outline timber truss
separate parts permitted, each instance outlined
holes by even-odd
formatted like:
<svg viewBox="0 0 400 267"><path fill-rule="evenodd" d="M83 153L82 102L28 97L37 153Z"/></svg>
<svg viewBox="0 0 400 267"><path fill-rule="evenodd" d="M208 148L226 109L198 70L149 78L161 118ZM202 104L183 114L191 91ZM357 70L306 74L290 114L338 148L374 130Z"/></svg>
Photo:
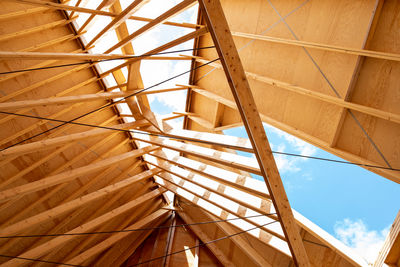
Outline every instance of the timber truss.
<svg viewBox="0 0 400 267"><path fill-rule="evenodd" d="M365 264L344 246L291 208L288 200L262 124L265 116L259 113L247 78L262 79L244 70L222 7L218 0L185 0L153 19L134 15L150 1L132 0L123 8L118 0L100 0L96 8L87 8L81 0L70 6L69 1L11 0L0 3L1 88L0 107L1 138L0 165L0 261L3 266L66 264L72 266L133 266L152 263L157 266L189 264L204 266L221 264L225 266L359 266ZM144 88L140 70L141 60L184 60L192 62L192 79L196 70L212 66L222 71L231 93L231 98L224 98L195 84L159 89ZM150 108L147 95L184 90L215 100L218 107L235 110L241 119L226 127L216 122L211 123L189 111L158 117ZM266 79L262 81L335 105L399 123L399 115L382 111L290 85ZM139 55L135 55L131 42L159 25L186 29L190 32ZM359 56L368 56L399 61L398 55L343 48L318 46L318 49L334 49ZM170 19L199 3L199 19L197 24L174 22ZM210 132L173 128L168 121L182 117L209 128ZM170 56L159 54L194 39L193 55ZM198 55L200 37L208 38L214 58L206 59ZM248 139L224 135L220 130L244 124ZM98 17L108 18L108 23L89 39L86 32ZM101 53L90 52L110 32L117 38ZM144 24L132 32L126 27L129 20ZM389 170L381 170L389 179L398 180L398 174ZM317 44L292 41L290 46L313 46ZM79 26L74 20L86 13L86 22ZM100 63L114 60L119 62L107 68ZM235 151L253 153L253 158L238 155ZM121 105L129 106L130 114L123 114ZM291 43L282 39L271 38L267 41ZM252 178L251 174L263 176L264 182ZM247 35L243 38L266 39L261 36ZM177 254L180 245L186 249ZM245 35L234 31L235 36ZM186 256L189 250L194 256Z"/></svg>

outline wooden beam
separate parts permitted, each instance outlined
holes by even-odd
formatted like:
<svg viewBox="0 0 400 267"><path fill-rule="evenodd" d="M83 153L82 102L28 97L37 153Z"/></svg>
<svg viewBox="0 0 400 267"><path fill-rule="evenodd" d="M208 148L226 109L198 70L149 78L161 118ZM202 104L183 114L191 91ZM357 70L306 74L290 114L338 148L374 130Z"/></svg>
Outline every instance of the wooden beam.
<svg viewBox="0 0 400 267"><path fill-rule="evenodd" d="M94 192L88 194L55 207L23 220L0 230L0 235L12 235L23 232L27 228L33 227L38 224L42 223L47 220L53 219L62 214L98 199L114 193L114 192L151 177L162 170L155 168L150 170L146 171L123 180L114 184L109 185Z"/></svg>
<svg viewBox="0 0 400 267"><path fill-rule="evenodd" d="M96 14L91 14L89 17L82 25L77 31L78 34L82 32L93 20L95 18ZM102 9L107 7L113 4L116 0L102 0L100 4L97 6L96 10L102 10Z"/></svg>
<svg viewBox="0 0 400 267"><path fill-rule="evenodd" d="M386 120L394 122L400 124L400 115L370 107L354 103L352 103L342 99L317 92L295 85L294 85L274 79L249 72L245 72L246 76L247 77L260 82L276 87L281 88L294 93L305 96L313 98L327 103L333 104L339 107L351 109L362 113ZM214 62L210 64L210 65L219 69L223 69L222 65ZM208 62L208 60L197 58L195 59L202 63Z"/></svg>
<svg viewBox="0 0 400 267"><path fill-rule="evenodd" d="M236 32L232 32L233 36L241 37L254 40L258 40L289 45L294 46L304 47L326 51L336 52L341 53L355 55L363 56L387 60L400 61L400 54L389 53L369 50L330 45L312 42L294 40L261 35L252 34L248 33Z"/></svg>
<svg viewBox="0 0 400 267"><path fill-rule="evenodd" d="M255 159L231 153L218 151L216 150L179 142L173 141L167 139L155 137L150 139L148 135L145 135L136 133L132 133L132 137L134 140L141 141L158 146L169 149L184 153L213 162L221 164L229 167L233 167L241 170L247 172L253 173L259 175L261 174L260 170Z"/></svg>
<svg viewBox="0 0 400 267"><path fill-rule="evenodd" d="M77 72L81 70L86 69L91 67L91 64L87 63L89 64L84 64L77 67L72 68L59 73L48 78L35 83L23 88L16 90L11 93L7 94L7 95L0 98L0 102L4 102L9 100L19 95L26 93L46 84L57 80L66 76L68 76L75 72Z"/></svg>
<svg viewBox="0 0 400 267"><path fill-rule="evenodd" d="M46 11L47 9L48 8L39 7L38 8L34 8L17 11L3 14L0 15L0 20L5 20L14 19L22 16L26 16L37 13Z"/></svg>
<svg viewBox="0 0 400 267"><path fill-rule="evenodd" d="M304 140L309 143L337 156L345 159L351 162L375 166L380 166L381 164L374 162L337 148L330 147L330 144L307 133L277 120L264 114L260 114L262 121L267 123L292 135ZM191 89L195 92L214 100L219 102L233 109L237 110L236 104L232 101L228 99L215 94L209 91L204 90L200 89ZM365 167L361 166L362 167L376 173L389 179L397 183L400 183L400 176L399 172L382 169Z"/></svg>
<svg viewBox="0 0 400 267"><path fill-rule="evenodd" d="M100 10L96 10L80 7L73 6L51 2L44 1L38 0L6 0L9 1L16 2L24 4L45 7L50 9L65 10L79 12L83 13L99 15L108 16L112 16L109 12Z"/></svg>
<svg viewBox="0 0 400 267"><path fill-rule="evenodd" d="M234 128L243 126L243 122L239 122L237 123L227 124L227 125L216 127L212 130L215 132L221 132L225 130Z"/></svg>
<svg viewBox="0 0 400 267"><path fill-rule="evenodd" d="M197 161L180 156L162 155L158 150L149 154L158 158L169 162L173 165L178 166L182 168L199 174L215 181L242 191L262 199L262 200L269 201L270 197L267 189L264 183L249 176L240 175L236 173Z"/></svg>
<svg viewBox="0 0 400 267"><path fill-rule="evenodd" d="M146 32L165 21L171 17L183 11L192 6L195 2L195 0L185 0L180 3L159 16L147 24L114 45L107 50L106 49L105 54L111 53L111 52L124 45Z"/></svg>
<svg viewBox="0 0 400 267"><path fill-rule="evenodd" d="M15 73L10 73L2 75L1 79L0 77L0 82L3 82L26 74L26 72L13 72ZM59 63L59 61L55 60L48 60L46 61L42 61L39 63L34 65L30 65L29 68L40 68L52 65ZM77 53L82 52L81 48L68 53Z"/></svg>
<svg viewBox="0 0 400 267"><path fill-rule="evenodd" d="M143 148L132 151L109 158L103 160L93 164L88 165L68 171L55 175L33 182L2 191L0 194L0 202L4 202L11 199L15 198L59 184L64 183L91 172L102 169L117 162L134 157L137 157L144 154L159 148L156 146L148 146Z"/></svg>
<svg viewBox="0 0 400 267"><path fill-rule="evenodd" d="M111 30L115 29L117 27L126 20L134 13L139 10L142 6L146 4L149 0L135 0L127 7L117 16L107 25L94 37L89 42L86 46L89 47L91 46L98 40L106 33Z"/></svg>
<svg viewBox="0 0 400 267"><path fill-rule="evenodd" d="M70 96L58 97L54 97L42 99L32 100L27 100L7 102L0 103L0 110L4 111L9 110L13 110L26 107L26 108L31 107L43 106L54 105L62 105L72 103L93 101L106 100L117 98L126 97L133 93L125 92L106 92L102 93L93 94Z"/></svg>
<svg viewBox="0 0 400 267"><path fill-rule="evenodd" d="M7 149L0 152L0 160L8 156L14 156L29 153L50 149L50 148L70 142L80 140L105 134L110 134L113 132L108 129L104 129L100 128L78 133L47 139L34 142L11 147ZM136 121L134 122L117 125L112 126L112 128L119 129L131 129L145 125L147 125L147 121Z"/></svg>
<svg viewBox="0 0 400 267"><path fill-rule="evenodd" d="M87 8L78 7L50 2L35 0L8 0L6 1L22 2L25 4L40 6L45 8L30 9L27 11L16 12L9 14L0 15L0 19L6 19L21 16L28 14L42 12L47 9L53 9L73 11L83 13L92 14L89 18L82 26L78 31L79 34L84 30L93 18L97 15L112 17L116 17L120 14L114 12L102 11L101 9L107 6L112 4L112 1L105 0L106 4L101 5L95 10ZM173 26L187 28L195 29L203 26L190 23L181 23L166 21L162 24ZM127 19L139 21L150 22L154 19L137 16L129 16L130 17Z"/></svg>
<svg viewBox="0 0 400 267"><path fill-rule="evenodd" d="M156 189L131 201L86 223L77 227L72 230L68 231L66 234L82 233L87 232L116 217L158 196L166 190L160 189ZM32 258L39 258L47 253L52 250L64 244L65 243L78 237L80 237L76 235L65 235L56 237L36 247L19 255L19 257ZM22 262L23 263L27 263L18 259L13 259L3 264L3 267L10 266L15 266Z"/></svg>
<svg viewBox="0 0 400 267"><path fill-rule="evenodd" d="M221 134L195 131L182 129L173 129L163 134L163 135L172 139L180 140L184 139L185 141L192 142L198 144L196 141L200 141L206 144L213 146L217 146L241 151L250 153L254 153L250 143L249 139ZM186 113L175 113L174 114L183 115ZM143 130L149 132L149 130Z"/></svg>
<svg viewBox="0 0 400 267"><path fill-rule="evenodd" d="M237 217L250 224L260 228L262 230L278 238L283 241L286 241L285 237L279 233L266 227L261 227L261 223L256 222L253 220L245 218L245 211L243 214L241 210L247 211L247 209L239 204L232 202L230 203L235 203L234 207L226 205L226 201L227 202L231 201L223 197L219 198L224 200L223 204L215 200L211 200L211 194L207 190L203 191L205 192L202 196L197 190L193 189L194 187L189 188L188 183L183 180L179 177L175 176L175 181L165 176L165 174L161 173L155 177L159 177L165 182L162 183L156 178L156 183L174 193L187 199L187 193L183 194L179 189L185 191L194 196L199 200L200 199L224 211ZM191 201L191 202L202 207L195 201ZM270 222L274 219L268 218L268 222ZM260 236L256 236L256 238L260 238Z"/></svg>
<svg viewBox="0 0 400 267"><path fill-rule="evenodd" d="M113 59L121 59L121 60L125 59L140 58L140 55L122 54L103 54L81 53L71 53L49 52L20 52L4 51L0 51L0 59L14 60L44 60L48 59L67 60L95 60L93 61L108 59L106 60ZM165 59L163 58L170 60L172 57L147 57L146 59L151 60L158 59L156 60ZM175 59L188 60L188 57L180 57Z"/></svg>
<svg viewBox="0 0 400 267"><path fill-rule="evenodd" d="M295 263L299 266L311 266L306 252L288 200L267 138L249 85L227 22L219 0L200 0L199 3L205 15L205 18L222 64L232 92L240 113L249 138L251 140L256 157L259 164L262 175L266 183L276 210L280 220L281 224Z"/></svg>
<svg viewBox="0 0 400 267"><path fill-rule="evenodd" d="M210 181L199 175L176 166L171 166L165 161L161 160L158 162L151 158L152 157L147 156L146 161L155 167L163 170L184 180L192 184L204 189L208 192L218 195L223 198L231 201L236 203L241 206L252 210L256 212L264 215L274 220L278 220L277 216L268 214L271 213L262 206L262 202L257 203L257 200L261 200L250 196L250 194L245 193L238 196L228 190L227 191L223 185L222 190L220 190L221 185L218 185L216 189L215 186L209 185Z"/></svg>
<svg viewBox="0 0 400 267"><path fill-rule="evenodd" d="M256 251L249 242L247 238L246 240L242 235L235 235L230 238L253 262L254 263L259 266L262 267L272 266L269 262ZM217 222L216 224L218 228L219 228L227 235L233 235L238 231L236 231L230 226L228 222ZM204 213L210 220L214 220L215 221L220 219L210 213L204 212Z"/></svg>
<svg viewBox="0 0 400 267"><path fill-rule="evenodd" d="M0 183L0 190L2 189L9 184L15 181L23 176L27 174L32 170L45 162L45 160L57 155L57 153L52 152L43 158L34 163L33 163L28 167L23 170L20 171L16 174L5 180ZM60 129L53 131L50 135L49 133L48 138L51 138L59 135L63 133L67 129L63 128L65 129ZM55 152L61 152L68 148L70 146L76 144L74 143L71 143L64 145L58 149L55 150ZM104 121L104 122L99 125L104 126L111 122L116 118L114 116L109 119ZM11 157L7 157L7 159L2 161L3 162L10 162L18 157L19 156L15 156ZM67 161L72 163L74 162L74 158ZM55 171L64 166L64 164L55 170ZM106 139L111 138L109 137L114 135L112 133L108 138L104 138ZM73 125L69 125L70 128ZM86 153L82 153L80 155L84 154ZM102 143L102 140L101 142L98 143Z"/></svg>
<svg viewBox="0 0 400 267"><path fill-rule="evenodd" d="M85 218L85 222L89 221L97 216L102 214L108 210L112 205L113 200L118 193L108 200L98 209L91 216L87 217L87 213L90 208L84 208L75 210L71 213L63 215L65 219L61 221L50 230L45 233L47 234L56 234L61 232L70 222L69 218L76 218L83 217ZM111 171L119 171L115 169L116 165L113 165L94 177L93 176L92 180L85 184L72 194L70 195L59 204L65 203L78 197L84 192L89 189L91 185L95 184L100 179L101 179ZM129 176L129 172L137 168L140 164L140 160L137 160L134 164L126 169L110 181L110 183L118 182L123 177ZM42 243L45 238L41 238L31 245L30 248L36 247L38 245ZM141 194L136 194L132 196L132 199L140 195ZM87 237L84 242L89 239L92 237ZM56 186L66 186L65 184ZM59 190L61 190L64 188L60 187ZM54 249L51 253L56 252ZM9 243L13 243L8 241L7 246Z"/></svg>
<svg viewBox="0 0 400 267"><path fill-rule="evenodd" d="M73 19L66 20L64 19L45 24L15 32L10 33L6 34L0 35L0 41L4 41L17 37L26 36L24 35L32 34L45 30L66 25L72 22L76 18L71 18Z"/></svg>
<svg viewBox="0 0 400 267"><path fill-rule="evenodd" d="M172 247L174 240L176 229L176 220L175 211L174 213L173 211L172 216L170 227L168 231L167 238L167 243L165 248L164 255L168 255L162 259L162 262L160 266L167 267L170 265L170 261L171 255L170 255L172 251Z"/></svg>
<svg viewBox="0 0 400 267"><path fill-rule="evenodd" d="M123 249L129 246L128 251L132 251L132 247L139 247L142 242L144 242L141 237L150 235L154 230L149 229L145 231L136 231L122 233L118 233L110 237L103 241L95 243L89 249L85 250L79 255L73 257L69 257L68 260L62 262L79 262L91 265L98 263L100 263L104 266L119 266L123 264L121 257L127 258L131 255L124 255ZM162 213L160 208L155 211L148 207L149 203L145 203L144 207L148 210L143 214L134 212L138 214L132 214L131 218L136 217L133 224L131 220L127 225L118 227L128 230L151 227L151 228L159 226L169 217L170 212ZM146 224L141 225L140 223L147 218L151 218L152 217L154 219ZM156 214L162 214L159 216L153 216ZM86 262L81 260L87 258ZM144 209L140 206L141 211ZM137 240L133 238L138 237ZM99 254L97 258L94 257Z"/></svg>
<svg viewBox="0 0 400 267"><path fill-rule="evenodd" d="M382 247L374 264L374 267L380 267L386 264L390 266L399 266L400 262L400 210L399 210Z"/></svg>
<svg viewBox="0 0 400 267"><path fill-rule="evenodd" d="M213 253L223 266L235 266L215 243L208 243L213 240L204 232L203 232L199 226L195 225L190 225L189 227L203 243L205 243L212 253ZM178 212L179 215L183 220L186 224L192 224L195 222L188 215L182 212Z"/></svg>
<svg viewBox="0 0 400 267"><path fill-rule="evenodd" d="M206 27L204 27L197 30L172 41L160 46L145 53L144 54L149 56L163 51L190 40L200 36L206 34L208 31ZM101 79L102 78L114 72L115 71L127 66L139 60L140 59L130 59L132 60L127 60L127 62L121 64L111 69L100 74Z"/></svg>
<svg viewBox="0 0 400 267"><path fill-rule="evenodd" d="M373 38L375 32L376 26L378 23L380 15L385 0L375 0L375 4L374 9L370 18L369 24L363 41L362 48L366 49ZM347 102L350 102L360 74L365 58L364 56L359 55L356 62L355 66L352 72L351 80L347 86L343 100ZM356 118L352 111L344 107L340 112L339 119L335 123L335 130L329 141L330 147L336 147L345 119L349 112L355 122L356 122ZM387 161L381 153L381 156L388 166L389 165ZM375 148L379 154L381 152L375 147Z"/></svg>

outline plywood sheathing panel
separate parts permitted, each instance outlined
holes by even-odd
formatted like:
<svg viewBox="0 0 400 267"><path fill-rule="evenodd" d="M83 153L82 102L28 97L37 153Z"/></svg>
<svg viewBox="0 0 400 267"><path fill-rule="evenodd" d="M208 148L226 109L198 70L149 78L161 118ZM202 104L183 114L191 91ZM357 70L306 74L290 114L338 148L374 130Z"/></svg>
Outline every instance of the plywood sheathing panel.
<svg viewBox="0 0 400 267"><path fill-rule="evenodd" d="M303 1L271 1L283 17L298 8L285 19L299 40L362 49L367 36L373 37L367 49L395 53L399 53L397 28L399 24L397 1L385 1L375 31L370 29L370 24L375 13L376 1L352 1L345 0L336 2L322 1L308 1L302 6ZM292 128L291 133L300 137L308 134L307 141L353 162L364 162L377 165L387 166L382 158L353 119L347 113L343 125L341 122L342 107L305 96L249 78L250 85L260 113L277 122ZM399 114L399 107L398 62L367 58L361 66L359 78L354 77L356 83L352 93L350 85L357 66L357 56L312 49L306 49L343 100L348 93L351 102ZM302 47L293 46L235 37L234 40L246 71L281 81L313 91L336 97L334 92ZM255 0L250 2L232 1L222 1L229 25L232 31L264 35L295 40L295 38L268 2ZM355 116L394 169L400 164L398 152L400 126L395 123L354 112ZM222 70L218 69L210 72L213 68L208 66L196 70L194 79L197 85L226 99L233 100ZM199 116L206 118L210 116L210 112L205 111L201 112L201 102L196 94L192 94L190 111L196 110ZM199 56L209 60L218 58L214 50L199 50ZM212 41L208 34L200 38L199 47L212 45ZM394 181L400 181L396 173L384 173L376 169L374 171ZM339 132L338 142L333 141ZM232 116L225 113L224 117Z"/></svg>

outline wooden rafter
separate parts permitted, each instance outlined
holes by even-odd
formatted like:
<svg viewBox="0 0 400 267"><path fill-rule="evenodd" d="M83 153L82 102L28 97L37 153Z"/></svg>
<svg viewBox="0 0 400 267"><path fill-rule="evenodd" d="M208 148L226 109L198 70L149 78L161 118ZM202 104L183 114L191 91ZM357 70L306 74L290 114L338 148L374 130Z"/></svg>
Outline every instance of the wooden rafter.
<svg viewBox="0 0 400 267"><path fill-rule="evenodd" d="M131 201L91 221L79 226L72 230L67 232L67 234L79 233L83 233L91 230L105 222L119 215L144 203L144 202L156 197L163 193L163 189L156 189ZM38 258L53 249L77 237L76 235L65 235L54 238L49 241L21 254L20 257L31 258ZM15 266L16 263L21 261L18 259L13 259L3 264L3 266Z"/></svg>
<svg viewBox="0 0 400 267"><path fill-rule="evenodd" d="M254 100L242 65L220 3L218 0L213 1L207 0L200 0L199 3L205 15L205 18L225 72L226 76L240 113L249 138L251 140L256 157L259 164L262 175L269 189L271 197L280 219L281 224L289 245L295 263L300 266L311 266L297 227L282 182L263 127L261 119Z"/></svg>

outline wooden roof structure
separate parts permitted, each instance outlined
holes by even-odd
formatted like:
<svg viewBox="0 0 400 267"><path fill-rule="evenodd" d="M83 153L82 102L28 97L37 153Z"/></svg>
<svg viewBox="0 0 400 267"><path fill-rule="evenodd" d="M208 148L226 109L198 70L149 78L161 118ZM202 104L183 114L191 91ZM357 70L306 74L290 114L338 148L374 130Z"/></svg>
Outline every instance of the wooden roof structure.
<svg viewBox="0 0 400 267"><path fill-rule="evenodd" d="M297 212L291 209L263 127L265 122L395 182L400 184L400 2L395 0L343 1L290 0L280 1L184 0L154 18L135 16L137 12L148 4L149 0L101 0L92 9L87 1L0 0L0 149L0 266L140 266L365 266L366 262L324 231ZM192 62L188 84L162 89L144 88L139 64L144 60L183 60ZM187 90L186 111L159 117L151 109L146 95ZM184 29L189 32L136 56L131 41L159 26ZM375 265L380 266L385 263L399 266L399 215ZM176 22L170 19L199 3L198 23ZM194 43L191 55L161 55L190 40ZM238 126L245 126L248 139L224 135L222 130ZM184 129L172 128L168 121L184 117ZM106 39L102 53L94 53L94 47ZM238 155L237 150L255 154L253 158ZM135 30L128 27L130 20L139 23ZM264 181L253 179L250 174L262 175ZM75 21L82 15L86 16L83 25ZM106 18L103 25L95 22L98 17Z"/></svg>

